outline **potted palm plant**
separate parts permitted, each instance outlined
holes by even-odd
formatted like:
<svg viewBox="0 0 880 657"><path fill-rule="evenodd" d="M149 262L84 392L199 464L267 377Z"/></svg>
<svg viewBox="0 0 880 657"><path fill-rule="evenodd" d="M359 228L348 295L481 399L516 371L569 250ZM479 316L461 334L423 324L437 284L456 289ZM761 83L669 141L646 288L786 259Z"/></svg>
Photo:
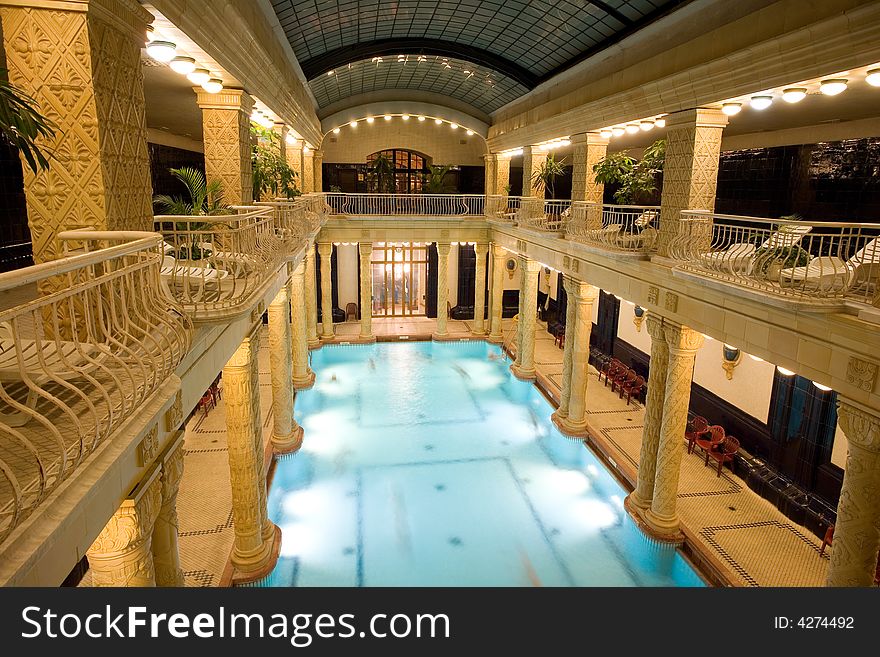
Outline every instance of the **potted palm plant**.
<svg viewBox="0 0 880 657"><path fill-rule="evenodd" d="M531 180L533 188L539 192L549 192L550 197L554 198L554 187L555 181L558 176L564 175L564 168L565 162L564 158L557 160L551 152L532 175Z"/></svg>
<svg viewBox="0 0 880 657"><path fill-rule="evenodd" d="M50 155L45 146L38 143L41 139L46 140L54 136L56 127L54 123L40 113L36 100L10 83L7 77L7 69L0 67L0 137L18 151L34 174L49 168Z"/></svg>
<svg viewBox="0 0 880 657"><path fill-rule="evenodd" d="M449 183L446 179L448 173L452 167L451 165L428 165L428 172L424 176L423 193L428 194L440 194L449 192Z"/></svg>
<svg viewBox="0 0 880 657"><path fill-rule="evenodd" d="M251 134L253 138L252 154L253 198L258 201L265 195L272 199L282 196L291 199L302 194L296 183L297 174L281 155L280 142L280 136L272 130L251 123Z"/></svg>
<svg viewBox="0 0 880 657"><path fill-rule="evenodd" d="M657 190L657 179L663 168L665 160L666 142L663 138L656 141L646 148L640 161L629 155L628 151L622 151L609 154L593 166L596 182L603 184L615 184L619 185L614 194L614 201L621 205L631 205L647 202Z"/></svg>
<svg viewBox="0 0 880 657"><path fill-rule="evenodd" d="M378 193L394 193L395 189L394 172L393 164L390 158L384 153L379 153L372 162L369 163L367 171L368 183L372 191Z"/></svg>

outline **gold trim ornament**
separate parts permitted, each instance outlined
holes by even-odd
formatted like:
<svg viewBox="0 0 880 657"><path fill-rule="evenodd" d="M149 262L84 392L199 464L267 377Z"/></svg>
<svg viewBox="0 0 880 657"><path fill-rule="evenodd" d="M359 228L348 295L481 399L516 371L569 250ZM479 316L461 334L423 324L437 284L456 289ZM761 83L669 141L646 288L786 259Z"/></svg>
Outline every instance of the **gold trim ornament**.
<svg viewBox="0 0 880 657"><path fill-rule="evenodd" d="M638 305L635 305L633 309L634 315L633 322L638 333L641 331L641 327L646 313L645 309Z"/></svg>
<svg viewBox="0 0 880 657"><path fill-rule="evenodd" d="M731 380L733 377L734 370L741 360L742 354L740 350L727 344L722 344L722 366L725 371L727 380Z"/></svg>

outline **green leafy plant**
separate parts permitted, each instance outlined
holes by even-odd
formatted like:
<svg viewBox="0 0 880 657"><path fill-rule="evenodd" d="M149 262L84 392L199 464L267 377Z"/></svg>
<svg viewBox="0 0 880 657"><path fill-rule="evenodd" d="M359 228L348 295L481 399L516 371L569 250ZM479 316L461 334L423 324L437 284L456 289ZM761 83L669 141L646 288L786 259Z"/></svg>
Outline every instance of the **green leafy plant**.
<svg viewBox="0 0 880 657"><path fill-rule="evenodd" d="M266 195L272 199L282 196L291 199L302 194L296 183L297 174L281 155L280 140L280 135L272 130L251 123L250 129L253 138L252 157L253 194L255 200L259 201Z"/></svg>
<svg viewBox="0 0 880 657"><path fill-rule="evenodd" d="M629 155L626 150L609 154L593 166L596 182L603 184L619 184L613 196L618 204L626 205L644 202L657 191L657 176L662 172L665 160L666 142L663 138L656 141L646 148L640 161Z"/></svg>
<svg viewBox="0 0 880 657"><path fill-rule="evenodd" d="M379 153L372 162L368 163L367 174L368 184L372 192L381 193L394 193L395 189L394 176L394 168L391 160L385 153Z"/></svg>
<svg viewBox="0 0 880 657"><path fill-rule="evenodd" d="M554 189L555 179L559 176L564 175L564 166L565 162L564 158L557 160L554 155L551 153L533 174L531 179L532 185L538 192L542 191L549 192L550 198L554 197Z"/></svg>
<svg viewBox="0 0 880 657"><path fill-rule="evenodd" d="M22 155L29 168L36 174L49 167L49 159L51 155L44 146L38 144L39 138L48 139L54 136L57 126L50 120L41 114L36 100L9 82L7 76L7 69L0 67L0 136Z"/></svg>
<svg viewBox="0 0 880 657"><path fill-rule="evenodd" d="M338 185L330 185L330 187L329 191L332 193L342 193L342 188Z"/></svg>
<svg viewBox="0 0 880 657"><path fill-rule="evenodd" d="M512 187L509 183L505 185L504 186L504 194L505 196L509 196L511 192Z"/></svg>
<svg viewBox="0 0 880 657"><path fill-rule="evenodd" d="M428 165L428 172L424 174L424 178L423 193L430 194L435 194L448 193L450 186L446 178L448 173L452 167L451 165Z"/></svg>
<svg viewBox="0 0 880 657"><path fill-rule="evenodd" d="M161 194L154 196L153 202L160 208L162 214L195 216L231 214L231 209L224 202L224 196L221 182L217 180L207 182L204 174L199 170L189 167L170 168L169 172L185 186L189 198Z"/></svg>
<svg viewBox="0 0 880 657"><path fill-rule="evenodd" d="M782 269L807 266L811 258L810 253L801 247L796 245L789 246L771 247L760 248L756 251L754 256L755 270L766 276L770 273L771 266Z"/></svg>

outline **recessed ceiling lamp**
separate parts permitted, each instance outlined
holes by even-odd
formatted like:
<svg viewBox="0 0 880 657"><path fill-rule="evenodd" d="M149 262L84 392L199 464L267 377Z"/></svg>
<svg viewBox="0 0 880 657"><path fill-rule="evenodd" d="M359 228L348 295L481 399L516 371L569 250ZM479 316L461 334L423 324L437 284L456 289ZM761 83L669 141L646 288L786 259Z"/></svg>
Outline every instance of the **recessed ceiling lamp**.
<svg viewBox="0 0 880 657"><path fill-rule="evenodd" d="M390 121L392 120L392 116L388 114L385 114L383 118L384 118L385 121Z"/></svg>
<svg viewBox="0 0 880 657"><path fill-rule="evenodd" d="M329 76L333 76L335 72L334 70L331 70L327 72L328 77Z"/></svg>
<svg viewBox="0 0 880 657"><path fill-rule="evenodd" d="M425 116L421 115L419 115L418 118L419 121L421 122L425 121Z"/></svg>
<svg viewBox="0 0 880 657"><path fill-rule="evenodd" d="M784 89L782 95L784 101L793 104L799 102L805 98L807 90L804 88L794 87L790 88Z"/></svg>
<svg viewBox="0 0 880 657"><path fill-rule="evenodd" d="M640 128L639 127L638 125L634 124L626 124L625 129L626 133L630 134L634 134L638 132Z"/></svg>
<svg viewBox="0 0 880 657"><path fill-rule="evenodd" d="M174 71L180 74L187 75L196 70L195 60L191 57L177 56L170 62L169 67Z"/></svg>
<svg viewBox="0 0 880 657"><path fill-rule="evenodd" d="M403 114L401 118L405 121L409 120L410 116L409 114Z"/></svg>
<svg viewBox="0 0 880 657"><path fill-rule="evenodd" d="M607 128L600 130L600 136L606 139L611 138L613 134L612 130Z"/></svg>
<svg viewBox="0 0 880 657"><path fill-rule="evenodd" d="M455 123L451 123L450 126L452 130L454 130L458 129L459 125Z"/></svg>
<svg viewBox="0 0 880 657"><path fill-rule="evenodd" d="M625 132L624 128L619 126L616 126L612 128L612 132L613 136L617 137L622 136Z"/></svg>
<svg viewBox="0 0 880 657"><path fill-rule="evenodd" d="M766 109L772 105L773 100L773 96L764 95L752 96L750 100L750 105L753 109L758 110L762 110Z"/></svg>
<svg viewBox="0 0 880 657"><path fill-rule="evenodd" d="M833 389L829 387L819 383L813 381L813 385L820 390L824 392L827 392L832 390Z"/></svg>
<svg viewBox="0 0 880 657"><path fill-rule="evenodd" d="M436 119L435 120L435 124L438 125L442 124L442 119L438 119L440 118Z"/></svg>
<svg viewBox="0 0 880 657"><path fill-rule="evenodd" d="M654 120L654 125L659 128L661 128L665 127L666 123L666 119L661 117Z"/></svg>
<svg viewBox="0 0 880 657"><path fill-rule="evenodd" d="M641 121L640 123L640 127L642 131L648 131L654 128L654 124L653 121L649 121L645 120L647 121Z"/></svg>
<svg viewBox="0 0 880 657"><path fill-rule="evenodd" d="M749 357L753 360L757 362L766 362L761 358L752 354L749 354Z"/></svg>
<svg viewBox="0 0 880 657"><path fill-rule="evenodd" d="M286 136L286 140L287 144L292 145L294 145L296 141L296 138L290 133L289 132ZM335 128L335 132L339 132L339 128Z"/></svg>
<svg viewBox="0 0 880 657"><path fill-rule="evenodd" d="M214 94L219 93L224 89L223 85L221 80L217 78L211 78L201 86L206 92Z"/></svg>
<svg viewBox="0 0 880 657"><path fill-rule="evenodd" d="M841 93L847 89L847 79L827 79L820 82L820 90L824 95L834 96Z"/></svg>
<svg viewBox="0 0 880 657"><path fill-rule="evenodd" d="M469 128L466 132L466 133L468 136L472 136L474 133L474 131L470 129Z"/></svg>
<svg viewBox="0 0 880 657"><path fill-rule="evenodd" d="M732 116L737 114L741 111L742 107L741 103L724 103L721 108L723 113L729 116Z"/></svg>
<svg viewBox="0 0 880 657"><path fill-rule="evenodd" d="M153 41L156 36L154 27L151 25L146 25L146 43L148 44Z"/></svg>
<svg viewBox="0 0 880 657"><path fill-rule="evenodd" d="M785 376L794 376L795 374L794 372L784 368L780 366L775 367L779 373Z"/></svg>
<svg viewBox="0 0 880 657"><path fill-rule="evenodd" d="M351 128L356 128L357 126L357 122L356 120L352 120L349 124Z"/></svg>
<svg viewBox="0 0 880 657"><path fill-rule="evenodd" d="M194 84L201 86L205 84L210 78L210 71L206 69L202 68L195 68L191 73L187 75L187 79Z"/></svg>
<svg viewBox="0 0 880 657"><path fill-rule="evenodd" d="M372 124L374 122L374 118L372 116L368 116L367 118L366 116L366 121L368 124Z"/></svg>
<svg viewBox="0 0 880 657"><path fill-rule="evenodd" d="M306 154L308 154L311 150L309 146L308 145L304 145L303 149L303 153Z"/></svg>
<svg viewBox="0 0 880 657"><path fill-rule="evenodd" d="M880 87L880 69L873 69L867 71L866 77L866 81L870 86Z"/></svg>
<svg viewBox="0 0 880 657"><path fill-rule="evenodd" d="M333 133L335 134L339 134L341 131L342 130L338 127L337 127L333 129Z"/></svg>
<svg viewBox="0 0 880 657"><path fill-rule="evenodd" d="M165 63L170 62L176 56L176 46L173 42L158 40L156 40L149 43L146 48L147 53L155 60Z"/></svg>

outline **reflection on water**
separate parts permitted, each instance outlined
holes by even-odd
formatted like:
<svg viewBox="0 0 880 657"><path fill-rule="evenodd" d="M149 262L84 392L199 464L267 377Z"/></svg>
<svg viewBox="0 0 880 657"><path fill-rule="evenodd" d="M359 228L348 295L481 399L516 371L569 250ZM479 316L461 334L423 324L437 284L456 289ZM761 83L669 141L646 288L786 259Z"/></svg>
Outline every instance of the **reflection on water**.
<svg viewBox="0 0 880 657"><path fill-rule="evenodd" d="M513 378L498 348L481 342L445 343L420 342L337 347L325 346L311 357L318 378L314 387L297 395L295 415L306 431L301 452L278 463L269 500L271 518L283 529L281 557L267 584L277 586L431 586L435 585L568 586L702 586L702 581L673 548L650 541L640 532L623 509L624 490L584 444L562 437L548 419L553 409L532 385Z"/></svg>

